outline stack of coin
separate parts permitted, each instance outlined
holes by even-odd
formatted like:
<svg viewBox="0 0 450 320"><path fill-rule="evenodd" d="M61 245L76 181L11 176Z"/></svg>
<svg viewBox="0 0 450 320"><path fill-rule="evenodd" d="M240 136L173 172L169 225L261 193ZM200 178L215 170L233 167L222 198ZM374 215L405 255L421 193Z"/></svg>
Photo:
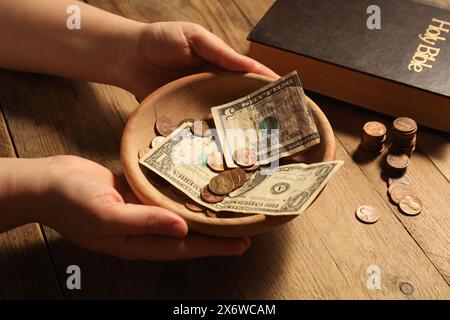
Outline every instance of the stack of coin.
<svg viewBox="0 0 450 320"><path fill-rule="evenodd" d="M410 163L410 158L405 154L388 154L386 158L386 166L387 172L391 177L395 177L403 175L406 171Z"/></svg>
<svg viewBox="0 0 450 320"><path fill-rule="evenodd" d="M421 200L414 192L411 187L411 178L405 174L397 178L389 178L388 182L389 186L388 192L392 201L397 204L402 212L407 215L415 215L419 214L422 210L423 204Z"/></svg>
<svg viewBox="0 0 450 320"><path fill-rule="evenodd" d="M384 124L376 121L370 121L365 124L363 128L362 133L361 147L366 150L372 152L378 153L382 153L384 149L384 143L386 139L386 132L387 130Z"/></svg>
<svg viewBox="0 0 450 320"><path fill-rule="evenodd" d="M405 117L400 117L395 119L393 123L392 136L392 141L391 152L398 154L405 154L411 156L414 150L415 150L416 142L417 124L413 119Z"/></svg>

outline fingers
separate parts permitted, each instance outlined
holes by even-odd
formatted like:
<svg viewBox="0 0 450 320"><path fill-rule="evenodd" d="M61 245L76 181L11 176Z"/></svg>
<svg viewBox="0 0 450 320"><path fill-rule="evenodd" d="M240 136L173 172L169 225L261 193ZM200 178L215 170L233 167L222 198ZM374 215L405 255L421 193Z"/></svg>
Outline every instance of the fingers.
<svg viewBox="0 0 450 320"><path fill-rule="evenodd" d="M184 32L189 43L197 55L198 55L204 59L213 63L224 69L232 71L252 72L276 79L280 78L277 74L257 61L238 53L229 46L221 39L204 28L197 25L189 25Z"/></svg>
<svg viewBox="0 0 450 320"><path fill-rule="evenodd" d="M190 259L211 256L240 256L249 248L251 243L249 237L241 238L218 238L195 235L189 235L182 239L170 238L161 236L149 235L140 235L136 236L129 236L126 240L110 239L105 239L107 248L107 253L115 255L128 260L145 260L164 261L184 259Z"/></svg>
<svg viewBox="0 0 450 320"><path fill-rule="evenodd" d="M185 237L188 231L188 227L186 223L181 217L170 211L160 207L134 204L127 203L127 204L118 203L113 205L111 212L107 217L108 221L106 223L108 229L108 233L112 234L121 235L125 234L134 235L154 234L163 235L169 237Z"/></svg>

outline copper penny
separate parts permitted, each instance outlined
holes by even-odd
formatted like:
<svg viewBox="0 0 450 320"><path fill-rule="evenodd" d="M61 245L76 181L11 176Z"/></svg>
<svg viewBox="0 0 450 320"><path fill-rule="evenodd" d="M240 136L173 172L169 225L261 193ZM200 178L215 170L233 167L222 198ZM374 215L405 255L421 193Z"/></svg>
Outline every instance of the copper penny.
<svg viewBox="0 0 450 320"><path fill-rule="evenodd" d="M187 209L191 210L189 211L198 212L203 212L203 208L198 205L195 203L190 201L186 201L185 205Z"/></svg>
<svg viewBox="0 0 450 320"><path fill-rule="evenodd" d="M236 182L233 178L233 182L235 183L235 189L236 189L242 186L247 180L246 172L241 168L235 168L231 170L232 177L233 176L237 176Z"/></svg>
<svg viewBox="0 0 450 320"><path fill-rule="evenodd" d="M161 136L157 136L153 138L150 145L151 145L152 148L157 148L165 141L165 137Z"/></svg>
<svg viewBox="0 0 450 320"><path fill-rule="evenodd" d="M393 200L397 205L403 197L411 195L413 196L415 195L414 193L409 186L402 184L394 184L389 187L389 194L392 200Z"/></svg>
<svg viewBox="0 0 450 320"><path fill-rule="evenodd" d="M361 205L356 211L356 217L361 221L365 223L370 223L368 224L374 223L379 220L380 216L380 213L378 209L372 206L366 205Z"/></svg>
<svg viewBox="0 0 450 320"><path fill-rule="evenodd" d="M400 200L399 205L400 208L402 212L408 215L415 215L419 214L422 210L423 206L421 199L414 195L407 195Z"/></svg>
<svg viewBox="0 0 450 320"><path fill-rule="evenodd" d="M405 169L409 166L410 162L410 160L408 156L404 154L396 155L392 154L388 154L386 160L389 166L395 169Z"/></svg>
<svg viewBox="0 0 450 320"><path fill-rule="evenodd" d="M205 214L206 214L207 217L213 218L217 218L217 212L213 211L214 210L207 209Z"/></svg>
<svg viewBox="0 0 450 320"><path fill-rule="evenodd" d="M234 184L231 178L223 173L226 173L224 172L212 178L209 183L209 190L213 193L219 195L225 195L231 192L234 188Z"/></svg>
<svg viewBox="0 0 450 320"><path fill-rule="evenodd" d="M138 158L140 159L147 153L151 150L151 149L147 147L145 147L141 148L138 152Z"/></svg>
<svg viewBox="0 0 450 320"><path fill-rule="evenodd" d="M170 135L176 128L176 127L172 120L166 116L161 116L156 119L156 123L155 126L158 133L162 136L166 137Z"/></svg>
<svg viewBox="0 0 450 320"><path fill-rule="evenodd" d="M387 130L385 125L379 122L375 121L369 121L371 122L367 122L364 126L363 129L366 134L372 137L381 137L385 135Z"/></svg>
<svg viewBox="0 0 450 320"><path fill-rule="evenodd" d="M224 164L223 157L222 153L218 151L215 151L208 154L207 160L207 164L212 170L217 171L224 171Z"/></svg>
<svg viewBox="0 0 450 320"><path fill-rule="evenodd" d="M411 180L409 176L405 174L397 178L389 178L388 181L389 186L390 186L395 183L403 184L409 186L411 186Z"/></svg>
<svg viewBox="0 0 450 320"><path fill-rule="evenodd" d="M193 119L189 118L185 118L178 122L177 127L179 127L183 124L187 122L195 123L194 122L196 121Z"/></svg>
<svg viewBox="0 0 450 320"><path fill-rule="evenodd" d="M399 117L394 120L393 125L396 130L403 133L408 133L417 130L417 124L413 119L406 117Z"/></svg>
<svg viewBox="0 0 450 320"><path fill-rule="evenodd" d="M257 153L252 149L244 147L245 148L240 148L236 149L233 155L233 159L237 165L244 167L251 167L255 165L257 160Z"/></svg>
<svg viewBox="0 0 450 320"><path fill-rule="evenodd" d="M204 137L209 136L209 126L206 121L196 120L191 127L191 132L195 135L199 137Z"/></svg>
<svg viewBox="0 0 450 320"><path fill-rule="evenodd" d="M254 165L250 167L248 167L242 168L246 171L257 171L255 170L259 169L260 166L257 164Z"/></svg>
<svg viewBox="0 0 450 320"><path fill-rule="evenodd" d="M226 197L223 195L217 195L212 193L209 189L208 185L205 185L202 189L201 194L201 198L205 201L209 203L217 203L223 200Z"/></svg>

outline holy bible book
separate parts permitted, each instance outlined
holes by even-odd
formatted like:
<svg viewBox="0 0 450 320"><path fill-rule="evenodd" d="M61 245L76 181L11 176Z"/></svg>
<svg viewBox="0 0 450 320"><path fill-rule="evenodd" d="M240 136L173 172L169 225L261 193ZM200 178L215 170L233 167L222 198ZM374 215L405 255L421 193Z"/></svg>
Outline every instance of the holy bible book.
<svg viewBox="0 0 450 320"><path fill-rule="evenodd" d="M306 89L373 110L393 116L408 116L415 119L420 124L437 129L450 132L450 11L442 8L434 7L408 0L347 0L343 1L331 0L278 0L274 4L252 31L248 38L251 42L250 56L269 66L282 75L297 68ZM378 9L371 7L368 14L368 7L376 4Z"/></svg>

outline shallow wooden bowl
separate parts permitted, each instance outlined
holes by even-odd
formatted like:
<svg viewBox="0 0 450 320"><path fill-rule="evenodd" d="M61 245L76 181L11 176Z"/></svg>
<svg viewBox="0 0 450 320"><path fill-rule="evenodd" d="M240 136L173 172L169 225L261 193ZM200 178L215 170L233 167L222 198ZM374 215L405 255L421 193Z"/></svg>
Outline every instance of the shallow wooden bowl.
<svg viewBox="0 0 450 320"><path fill-rule="evenodd" d="M152 185L144 175L142 170L138 162L138 150L147 145L156 134L154 129L155 119L155 109L158 116L166 115L178 122L185 118L202 119L210 112L210 107L228 102L246 95L270 82L270 79L254 74L248 74L225 72L220 74L205 73L189 76L170 83L157 90L147 97L138 107L129 119L123 134L121 145L121 157L124 173L132 189L140 200L145 204L155 204L166 208L182 216L187 222L191 231L214 236L229 237L236 237L259 234L270 230L295 218L293 215L276 217L261 215L254 215L236 218L210 218L198 213L192 212L185 208L184 202L174 197L171 188L159 188ZM321 137L321 143L299 154L295 160L308 163L335 160L335 142L332 129L326 117L315 103L308 98L309 105L313 112Z"/></svg>

